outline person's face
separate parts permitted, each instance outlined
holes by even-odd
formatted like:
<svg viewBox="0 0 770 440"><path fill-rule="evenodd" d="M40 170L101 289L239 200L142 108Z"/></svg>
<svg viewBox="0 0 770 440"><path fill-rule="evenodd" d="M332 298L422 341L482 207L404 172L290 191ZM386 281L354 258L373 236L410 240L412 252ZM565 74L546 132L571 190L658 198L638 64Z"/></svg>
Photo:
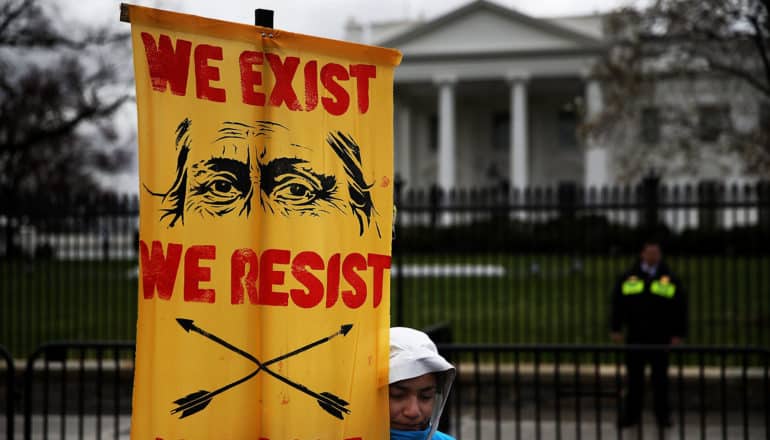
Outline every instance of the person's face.
<svg viewBox="0 0 770 440"><path fill-rule="evenodd" d="M411 431L425 429L430 420L436 398L437 384L435 374L430 373L424 375L390 384L389 391L390 427L394 429Z"/></svg>
<svg viewBox="0 0 770 440"><path fill-rule="evenodd" d="M646 244L641 253L641 257L642 261L651 266L656 266L660 262L662 255L659 245L655 244Z"/></svg>

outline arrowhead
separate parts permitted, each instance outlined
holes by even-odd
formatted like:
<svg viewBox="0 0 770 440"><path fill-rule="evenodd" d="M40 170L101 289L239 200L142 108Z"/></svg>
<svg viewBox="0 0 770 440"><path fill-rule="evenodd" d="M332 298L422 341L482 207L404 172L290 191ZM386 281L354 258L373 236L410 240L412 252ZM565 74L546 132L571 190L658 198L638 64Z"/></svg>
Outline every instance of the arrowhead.
<svg viewBox="0 0 770 440"><path fill-rule="evenodd" d="M211 401L211 399L209 399L202 402L183 411L181 416L179 417L180 419L185 418L198 412L206 408Z"/></svg>
<svg viewBox="0 0 770 440"><path fill-rule="evenodd" d="M342 412L325 402L319 400L318 403L321 407L323 409L328 413L337 418L341 420L344 420L344 415L343 417Z"/></svg>
<svg viewBox="0 0 770 440"><path fill-rule="evenodd" d="M188 332L194 327L194 323L193 320L180 318L175 319L185 331Z"/></svg>
<svg viewBox="0 0 770 440"><path fill-rule="evenodd" d="M179 405L170 411L171 414L175 414L181 411L182 412L179 418L184 418L196 413L206 408L211 401L213 396L210 396L210 392L202 390L195 392L176 400L172 403Z"/></svg>
<svg viewBox="0 0 770 440"><path fill-rule="evenodd" d="M329 392L322 392L321 395L327 398L336 404L340 406L348 406L349 404L350 403L333 394Z"/></svg>
<svg viewBox="0 0 770 440"><path fill-rule="evenodd" d="M181 398L174 401L175 404L180 405L184 405L197 400L197 399L210 393L205 390L199 390L199 391L189 394ZM172 415L173 413L176 411L172 411Z"/></svg>
<svg viewBox="0 0 770 440"><path fill-rule="evenodd" d="M341 326L340 331L343 336L347 335L352 328L353 326L353 324L346 324Z"/></svg>

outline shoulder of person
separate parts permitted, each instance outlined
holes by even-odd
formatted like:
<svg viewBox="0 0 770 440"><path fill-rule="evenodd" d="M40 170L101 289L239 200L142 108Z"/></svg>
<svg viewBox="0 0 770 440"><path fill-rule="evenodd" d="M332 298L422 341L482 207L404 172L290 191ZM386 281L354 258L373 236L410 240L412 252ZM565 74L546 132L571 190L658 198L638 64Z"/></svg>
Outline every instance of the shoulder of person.
<svg viewBox="0 0 770 440"><path fill-rule="evenodd" d="M641 262L637 261L634 264L627 268L619 278L619 282L623 282L630 278L635 277L640 277L643 273L641 266Z"/></svg>
<svg viewBox="0 0 770 440"><path fill-rule="evenodd" d="M675 273L672 271L671 267L667 265L666 261L661 261L659 264L658 269L658 273L661 275L666 275L670 277L675 279L676 277Z"/></svg>
<svg viewBox="0 0 770 440"><path fill-rule="evenodd" d="M432 437L432 440L455 440L455 438L451 436L440 431L435 431Z"/></svg>

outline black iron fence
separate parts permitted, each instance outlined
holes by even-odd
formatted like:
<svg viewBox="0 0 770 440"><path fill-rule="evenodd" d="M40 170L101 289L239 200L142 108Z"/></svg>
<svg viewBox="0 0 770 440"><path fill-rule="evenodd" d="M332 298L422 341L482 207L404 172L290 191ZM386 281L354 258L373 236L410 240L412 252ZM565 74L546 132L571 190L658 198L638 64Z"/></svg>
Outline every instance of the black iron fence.
<svg viewBox="0 0 770 440"><path fill-rule="evenodd" d="M13 360L9 352L4 347L0 345L0 358L3 362L2 367L0 370L4 376L0 390L0 413L4 414L5 420L5 430L0 429L1 432L5 432L6 438L11 439L13 436L15 428L14 426L15 404L16 397L15 388L15 368Z"/></svg>
<svg viewBox="0 0 770 440"><path fill-rule="evenodd" d="M770 351L761 349L722 347L583 346L471 345L441 345L439 349L457 366L458 380L450 396L441 426L459 439L576 439L631 438L770 439ZM639 423L626 428L620 425L625 387L624 360L629 353L649 352L667 350L669 358L671 426L658 426L650 404ZM716 366L708 366L703 360L709 357L717 357Z"/></svg>
<svg viewBox="0 0 770 440"><path fill-rule="evenodd" d="M135 338L138 274L138 206L136 197L101 197L97 198L28 200L11 203L0 199L0 341L18 358L27 358L38 345L51 340L131 340Z"/></svg>
<svg viewBox="0 0 770 440"><path fill-rule="evenodd" d="M770 245L770 182L728 186L709 182L688 186L666 186L651 178L637 186L587 189L568 184L518 191L506 188L450 192L405 190L397 192L397 223L393 248L391 298L393 323L422 328L440 321L450 323L457 343L606 343L609 291L616 277L633 261L642 238L653 233L661 238L670 264L684 282L690 297L690 343L770 346ZM138 209L136 197L14 201L0 200L0 341L17 357L25 357L43 341L96 339L127 340L135 337L138 278Z"/></svg>
<svg viewBox="0 0 770 440"><path fill-rule="evenodd" d="M133 342L58 342L41 345L27 360L23 382L23 438L60 439L111 439L128 438L130 428L131 398L133 380L135 347Z"/></svg>
<svg viewBox="0 0 770 440"><path fill-rule="evenodd" d="M586 189L570 184L521 191L505 188L444 192L436 189L397 191L397 223L392 272L392 322L419 328L438 322L450 323L457 343L602 343L607 341L610 291L617 278L636 260L643 240L652 236L661 241L667 261L682 280L689 294L690 343L708 345L724 344L770 346L770 245L770 191L770 182L730 186L707 181L697 185L665 186L655 179L647 179L637 186Z"/></svg>
<svg viewBox="0 0 770 440"><path fill-rule="evenodd" d="M441 344L438 349L457 367L457 378L442 420L442 429L461 439L503 439L658 438L659 431L648 404L640 424L627 428L617 426L625 385L624 359L628 353L668 349L670 383L669 396L673 426L665 428L665 438L738 439L766 439L770 437L770 350L732 347L563 346ZM38 348L27 362L24 375L13 375L13 361L6 357L8 368L1 370L9 387L14 379L23 404L17 407L16 417L22 419L21 427L13 429L13 392L5 392L5 424L7 439L128 439L130 424L134 343L65 342L46 344ZM704 362L710 357L719 359L714 363Z"/></svg>
<svg viewBox="0 0 770 440"><path fill-rule="evenodd" d="M657 178L646 178L637 186L594 187L586 188L570 183L521 190L507 187L443 191L435 187L427 190L402 190L396 185L397 225L403 234L396 242L401 250L410 252L457 251L498 251L518 253L535 252L579 252L589 254L607 254L637 251L641 240L651 235L661 239L673 253L687 254L762 253L766 249L756 239L770 235L770 180L741 185L706 181L692 185L663 185Z"/></svg>

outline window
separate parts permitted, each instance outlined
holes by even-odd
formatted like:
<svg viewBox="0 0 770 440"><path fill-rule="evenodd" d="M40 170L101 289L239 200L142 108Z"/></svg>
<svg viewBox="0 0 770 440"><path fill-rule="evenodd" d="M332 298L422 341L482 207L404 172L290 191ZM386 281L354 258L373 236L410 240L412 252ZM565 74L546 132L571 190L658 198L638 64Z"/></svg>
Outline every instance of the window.
<svg viewBox="0 0 770 440"><path fill-rule="evenodd" d="M730 127L730 122L729 107L721 105L703 105L698 108L698 136L701 141L708 142L717 141L721 134Z"/></svg>
<svg viewBox="0 0 770 440"><path fill-rule="evenodd" d="M650 145L657 144L660 139L660 113L658 108L653 107L643 108L641 112L640 131L640 138L643 143Z"/></svg>
<svg viewBox="0 0 770 440"><path fill-rule="evenodd" d="M494 149L501 150L507 150L510 146L510 112L496 112L493 116L492 144Z"/></svg>
<svg viewBox="0 0 770 440"><path fill-rule="evenodd" d="M765 133L770 133L770 102L760 102L758 127Z"/></svg>
<svg viewBox="0 0 770 440"><path fill-rule="evenodd" d="M562 148L573 148L578 145L576 129L577 131L577 114L573 105L564 105L559 111L557 117L558 143Z"/></svg>
<svg viewBox="0 0 770 440"><path fill-rule="evenodd" d="M439 136L438 129L439 131L438 120L438 116L434 114L429 117L429 146L432 151L438 151L438 142Z"/></svg>

